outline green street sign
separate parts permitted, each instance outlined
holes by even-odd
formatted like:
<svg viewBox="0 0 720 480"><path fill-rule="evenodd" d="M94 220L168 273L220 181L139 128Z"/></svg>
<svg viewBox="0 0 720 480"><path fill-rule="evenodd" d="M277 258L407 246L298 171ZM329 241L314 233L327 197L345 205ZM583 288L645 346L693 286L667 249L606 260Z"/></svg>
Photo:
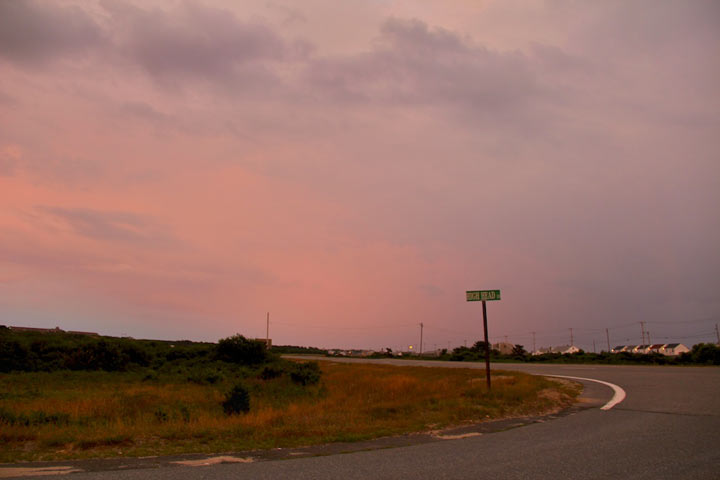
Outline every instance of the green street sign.
<svg viewBox="0 0 720 480"><path fill-rule="evenodd" d="M501 298L500 290L482 290L480 291L466 291L467 301L485 301L500 300Z"/></svg>

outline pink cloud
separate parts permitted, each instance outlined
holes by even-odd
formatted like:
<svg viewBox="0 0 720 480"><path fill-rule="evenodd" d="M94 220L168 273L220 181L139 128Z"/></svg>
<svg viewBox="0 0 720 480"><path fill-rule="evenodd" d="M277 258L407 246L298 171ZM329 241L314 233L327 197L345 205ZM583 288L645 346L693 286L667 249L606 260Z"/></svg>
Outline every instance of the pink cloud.
<svg viewBox="0 0 720 480"><path fill-rule="evenodd" d="M414 343L418 323L427 325L431 345L478 339L478 312L463 301L466 288L501 288L504 300L492 305L493 335L510 335L527 344L528 331L545 332L548 343L572 327L585 331L584 346L612 320L631 331L638 319L712 318L717 312L720 228L715 212L720 190L717 160L717 30L710 28L709 4L659 4L651 9L612 3L583 8L492 3L482 10L458 4L460 15L393 3L384 7L356 6L355 15L337 15L331 29L302 36L333 12L304 5L297 13L248 3L247 10L187 2L177 6L101 2L74 6L27 3L9 6L0 58L0 238L0 303L19 320L55 327L59 318L71 328L133 334L214 339L237 332L262 336L266 311L271 312L276 342L339 346L394 346ZM679 335L683 329L663 322L667 335ZM558 34L559 24L572 26L565 37ZM39 32L28 40L23 31Z"/></svg>

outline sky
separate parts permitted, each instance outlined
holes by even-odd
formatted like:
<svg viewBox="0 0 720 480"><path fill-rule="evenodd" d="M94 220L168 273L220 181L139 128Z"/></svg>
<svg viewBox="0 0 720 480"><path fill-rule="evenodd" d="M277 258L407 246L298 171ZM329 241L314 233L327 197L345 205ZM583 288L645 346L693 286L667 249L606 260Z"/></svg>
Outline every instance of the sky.
<svg viewBox="0 0 720 480"><path fill-rule="evenodd" d="M626 343L640 343L644 327L652 343L717 341L720 305L720 4L715 1L354 0L132 1L37 1L0 2L0 324L92 331L106 335L211 341L237 334L264 338L268 311L272 343L337 348L418 348L421 322L425 349L456 347L482 339L481 304L464 300L466 290L500 289L503 300L487 303L490 340L541 347L573 342L588 351Z"/></svg>

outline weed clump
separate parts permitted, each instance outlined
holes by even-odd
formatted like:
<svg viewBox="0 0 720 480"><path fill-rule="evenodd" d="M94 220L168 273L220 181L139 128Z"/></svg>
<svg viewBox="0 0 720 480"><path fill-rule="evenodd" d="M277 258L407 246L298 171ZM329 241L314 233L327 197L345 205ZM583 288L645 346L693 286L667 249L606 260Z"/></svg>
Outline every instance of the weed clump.
<svg viewBox="0 0 720 480"><path fill-rule="evenodd" d="M167 411L162 407L159 407L155 410L154 415L156 419L159 423L164 423L168 421L169 420L169 416Z"/></svg>
<svg viewBox="0 0 720 480"><path fill-rule="evenodd" d="M222 404L225 414L230 415L250 412L250 397L247 388L241 384L236 384L231 391L226 394L225 400Z"/></svg>
<svg viewBox="0 0 720 480"><path fill-rule="evenodd" d="M191 413L189 408L185 405L181 405L179 410L180 412L180 416L185 423L189 423L191 419Z"/></svg>
<svg viewBox="0 0 720 480"><path fill-rule="evenodd" d="M70 419L69 415L65 413L52 413L48 414L43 411L33 411L26 414L15 414L9 411L0 408L0 424L5 424L11 426L17 425L20 426L34 426L50 424L59 425L68 425Z"/></svg>

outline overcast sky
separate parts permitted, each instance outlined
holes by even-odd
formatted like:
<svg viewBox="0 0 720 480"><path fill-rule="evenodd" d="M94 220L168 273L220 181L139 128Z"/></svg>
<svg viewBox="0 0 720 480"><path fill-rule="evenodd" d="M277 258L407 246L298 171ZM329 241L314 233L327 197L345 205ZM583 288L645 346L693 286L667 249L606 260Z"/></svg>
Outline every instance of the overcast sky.
<svg viewBox="0 0 720 480"><path fill-rule="evenodd" d="M396 349L418 344L422 321L426 349L470 344L482 337L481 304L465 301L465 290L501 289L502 301L488 303L490 340L512 342L537 347L570 343L570 327L576 344L586 349L607 348L606 327L612 344L641 343L641 320L654 343L714 341L720 310L720 5L717 1L430 1L406 0L90 1L0 1L0 324L84 330L142 338L216 340L236 333L264 338L266 312L270 312L270 335L276 344Z"/></svg>

